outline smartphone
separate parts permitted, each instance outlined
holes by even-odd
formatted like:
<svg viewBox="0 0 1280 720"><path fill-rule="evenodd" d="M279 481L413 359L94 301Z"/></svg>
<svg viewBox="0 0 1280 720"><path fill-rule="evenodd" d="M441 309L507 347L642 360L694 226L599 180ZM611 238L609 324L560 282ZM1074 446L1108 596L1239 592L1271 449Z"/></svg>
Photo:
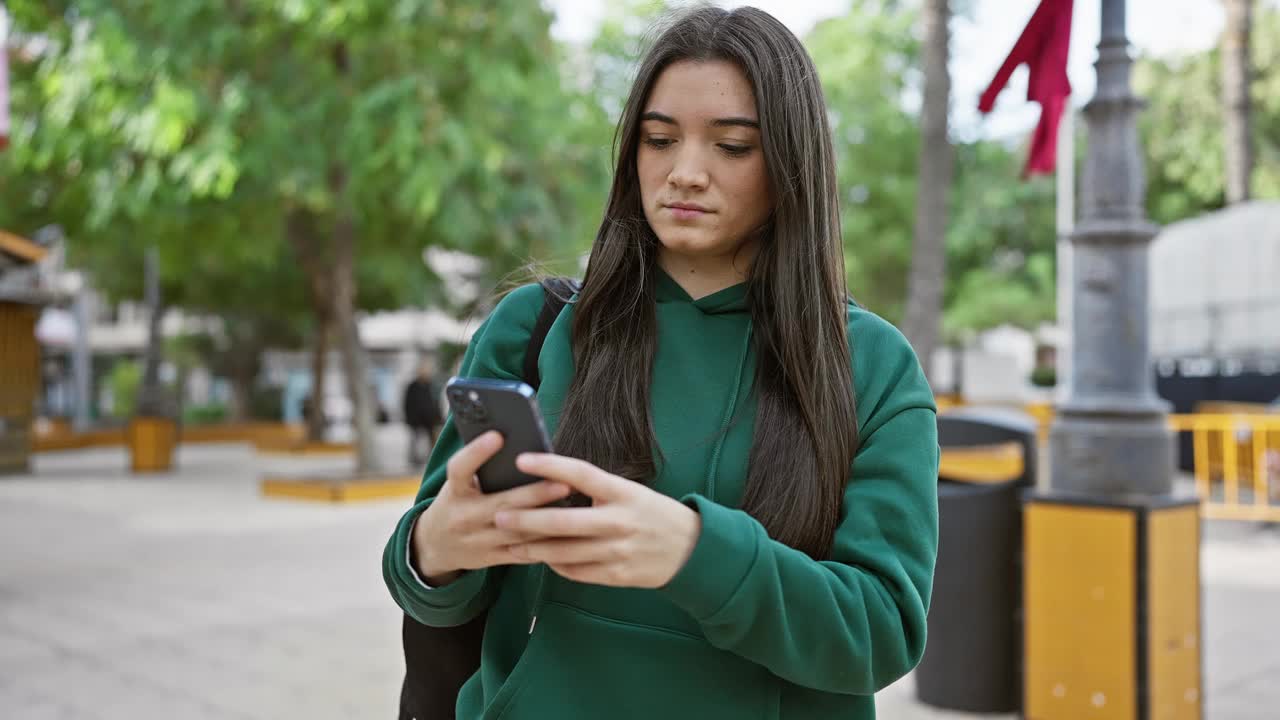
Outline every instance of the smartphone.
<svg viewBox="0 0 1280 720"><path fill-rule="evenodd" d="M542 480L517 469L515 460L521 453L530 452L545 453L553 450L532 388L524 382L454 377L446 383L445 394L453 416L453 422L463 440L469 442L491 430L499 432L504 438L503 448L477 470L480 489L487 493L499 492ZM576 494L555 504L566 506L590 505L590 498Z"/></svg>

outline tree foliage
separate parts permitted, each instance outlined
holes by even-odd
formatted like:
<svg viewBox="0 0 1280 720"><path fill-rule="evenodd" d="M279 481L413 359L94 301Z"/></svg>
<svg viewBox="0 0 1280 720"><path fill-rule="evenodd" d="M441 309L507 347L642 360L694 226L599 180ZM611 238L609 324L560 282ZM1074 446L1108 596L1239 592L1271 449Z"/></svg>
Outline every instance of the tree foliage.
<svg viewBox="0 0 1280 720"><path fill-rule="evenodd" d="M1134 76L1136 91L1149 103L1140 120L1148 174L1148 211L1155 222L1165 224L1221 208L1226 204L1220 48L1169 58L1144 58L1137 64ZM1252 138L1255 162L1252 174L1253 197L1280 199L1280 8L1262 4L1255 15L1251 41L1254 74L1251 86Z"/></svg>
<svg viewBox="0 0 1280 720"><path fill-rule="evenodd" d="M242 227L230 228L227 251L281 241L284 211L298 207L317 215L320 228L331 225L341 203L349 203L360 236L359 277L374 286L361 303L368 310L419 302L434 290L419 257L425 244L458 249L492 260L497 268L582 246L584 189L597 190L602 177L597 148L582 142L578 129L599 126L597 105L588 89L566 89L549 32L550 17L538 4L514 0L482 4L430 2L372 3L362 0L295 2L195 0L179 3L85 1L64 12L35 12L36 3L14 7L19 28L52 40L30 74L31 86L15 100L20 114L12 163L30 173L46 172L68 205L53 208L49 197L35 206L72 224L73 238L136 222L154 239L171 222L179 228L180 245L190 246L193 229L210 235L230 225L255 224L254 241L246 244ZM236 217L211 227L191 206L207 198L215 215ZM335 168L344 174L343 191L334 187Z"/></svg>
<svg viewBox="0 0 1280 720"><path fill-rule="evenodd" d="M352 308L365 311L449 301L441 280L420 260L424 246L461 251L485 260L487 288L533 258L568 273L592 240L609 185L613 125L629 87L645 30L664 5L646 0L617 4L589 46L560 46L549 37L550 15L539 3L516 0L470 3L435 0L188 0L171 4L142 0L9 0L18 50L12 63L12 146L0 156L0 224L23 233L57 222L72 240L72 259L114 298L140 297L144 248L158 246L164 295L169 303L223 318L227 341L247 346L317 338L328 298L311 269L322 267L329 281L347 272ZM918 181L919 130L906 98L918 92L922 48L916 33L919 3L854 0L845 14L820 23L804 38L822 77L834 132L849 286L858 301L895 322L903 318ZM1053 182L1019 180L1023 148L981 141L957 144L947 232L944 332L950 336L1007 322L1030 328L1055 316ZM1219 56L1215 50L1189 57L1140 61L1134 80L1150 104L1141 121L1148 166L1150 214L1163 224L1223 205ZM1254 22L1255 195L1280 195L1280 10L1261 9ZM350 231L351 267L342 270L334 237ZM306 242L288 243L290 219L305 215Z"/></svg>
<svg viewBox="0 0 1280 720"><path fill-rule="evenodd" d="M805 39L821 75L832 119L838 167L846 261L851 292L860 302L894 322L901 321L906 297L918 179L917 168L920 136L915 117L907 111L904 99L916 86L921 48L911 29L918 23L915 5L873 0L858 0L845 15L820 23ZM1054 318L1054 188L1050 180L1019 181L1023 149L988 141L955 144L955 173L951 188L946 239L947 269L944 298L943 335L953 337L966 330L983 329L1006 322L1030 328Z"/></svg>
<svg viewBox="0 0 1280 720"><path fill-rule="evenodd" d="M901 100L907 92L909 77L919 58L919 44L911 32L916 22L915 12L891 10L878 2L855 2L847 14L820 23L805 40L820 74L832 124L841 201L842 225L849 287L857 301L895 321L901 317L909 268L916 187L915 179L919 140L915 119L904 108Z"/></svg>
<svg viewBox="0 0 1280 720"><path fill-rule="evenodd" d="M600 166L567 129L593 121L591 95L563 89L548 13L537 4L514 0L477 4L424 0L380 4L363 0L192 0L181 3L85 0L67 8L23 2L14 9L19 31L44 43L22 78L15 143L23 149L7 160L6 175L16 184L45 187L5 207L4 215L62 223L75 242L78 261L103 268L101 284L121 295L133 294L144 247L160 245L171 302L242 317L245 298L261 299L260 314L286 308L302 286L319 338L333 325L349 376L363 374L353 312L414 304L443 295L419 257L425 245L461 250L488 259L496 277L514 264L581 245L583 184L598 181ZM352 382L353 394L365 392L363 382ZM284 246L294 257L281 268ZM262 292L239 292L246 283Z"/></svg>

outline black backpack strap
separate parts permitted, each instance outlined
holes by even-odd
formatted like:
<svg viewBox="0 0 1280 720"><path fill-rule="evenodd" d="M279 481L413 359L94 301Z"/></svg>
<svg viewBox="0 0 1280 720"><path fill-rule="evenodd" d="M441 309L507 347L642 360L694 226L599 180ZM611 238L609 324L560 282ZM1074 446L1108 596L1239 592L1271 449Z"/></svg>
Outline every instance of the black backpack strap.
<svg viewBox="0 0 1280 720"><path fill-rule="evenodd" d="M479 669L482 642L487 611L463 625L446 628L435 628L419 624L406 614L403 619L402 634L406 671L401 693L400 720L452 720L459 687ZM539 386L538 358L548 332L560 312L581 286L578 282L569 278L554 277L543 281L544 301L528 344L524 361L524 380L535 389Z"/></svg>
<svg viewBox="0 0 1280 720"><path fill-rule="evenodd" d="M523 364L523 380L536 391L540 384L540 374L538 368L538 360L547 335L552 325L564 307L580 288L580 283L572 278L560 277L552 277L541 281L544 297L544 302L536 321L527 346Z"/></svg>

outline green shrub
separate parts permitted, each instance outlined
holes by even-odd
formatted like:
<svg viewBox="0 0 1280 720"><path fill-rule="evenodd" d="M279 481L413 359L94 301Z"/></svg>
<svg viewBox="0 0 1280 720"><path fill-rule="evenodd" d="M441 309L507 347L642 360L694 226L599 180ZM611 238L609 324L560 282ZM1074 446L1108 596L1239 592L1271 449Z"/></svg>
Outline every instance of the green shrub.
<svg viewBox="0 0 1280 720"><path fill-rule="evenodd" d="M227 405L219 403L212 403L203 405L191 405L184 408L183 413L183 424L212 424L226 421L229 413Z"/></svg>
<svg viewBox="0 0 1280 720"><path fill-rule="evenodd" d="M278 422L283 419L283 388L277 387L256 387L251 391L249 412L252 420Z"/></svg>
<svg viewBox="0 0 1280 720"><path fill-rule="evenodd" d="M1032 384L1038 387L1054 387L1056 384L1056 369L1052 367L1035 367L1030 376L1030 380Z"/></svg>
<svg viewBox="0 0 1280 720"><path fill-rule="evenodd" d="M132 360L120 360L113 365L106 379L106 385L110 389L112 400L112 416L119 418L128 418L132 416L136 407L138 393L142 378L142 367L139 362Z"/></svg>

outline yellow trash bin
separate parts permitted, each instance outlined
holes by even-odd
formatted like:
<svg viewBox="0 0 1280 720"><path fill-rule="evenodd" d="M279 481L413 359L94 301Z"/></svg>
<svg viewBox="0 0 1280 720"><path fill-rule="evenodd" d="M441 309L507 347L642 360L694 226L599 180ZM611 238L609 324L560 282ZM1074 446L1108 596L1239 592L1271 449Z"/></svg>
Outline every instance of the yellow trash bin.
<svg viewBox="0 0 1280 720"><path fill-rule="evenodd" d="M129 423L127 438L133 472L163 472L172 469L174 451L177 444L177 424L173 419L158 417L136 417Z"/></svg>

